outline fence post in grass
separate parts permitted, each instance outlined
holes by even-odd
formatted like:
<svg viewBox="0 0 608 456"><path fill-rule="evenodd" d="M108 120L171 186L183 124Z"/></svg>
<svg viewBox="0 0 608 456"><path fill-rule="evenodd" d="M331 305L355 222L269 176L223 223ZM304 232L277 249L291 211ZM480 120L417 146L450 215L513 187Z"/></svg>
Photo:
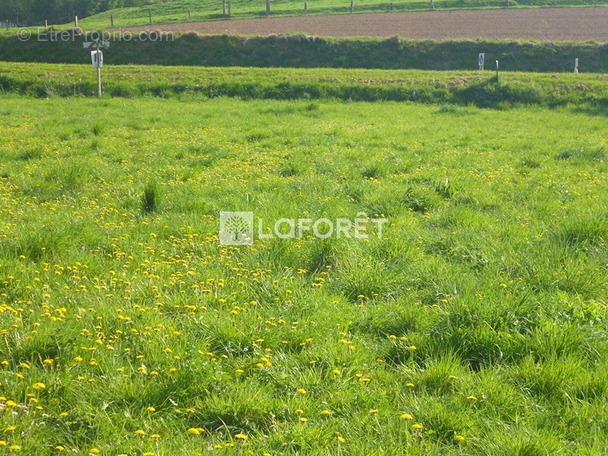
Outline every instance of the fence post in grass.
<svg viewBox="0 0 608 456"><path fill-rule="evenodd" d="M434 10L435 9L434 0L430 0L430 9Z"/></svg>
<svg viewBox="0 0 608 456"><path fill-rule="evenodd" d="M45 31L49 30L48 29L48 20L45 19L44 28L45 26Z"/></svg>
<svg viewBox="0 0 608 456"><path fill-rule="evenodd" d="M226 0L222 0L222 13L223 17L226 17L227 13L226 8Z"/></svg>
<svg viewBox="0 0 608 456"><path fill-rule="evenodd" d="M152 24L152 17L151 10L148 10L149 16L149 24Z"/></svg>
<svg viewBox="0 0 608 456"><path fill-rule="evenodd" d="M266 0L266 14L268 17L271 13L271 11L270 0Z"/></svg>
<svg viewBox="0 0 608 456"><path fill-rule="evenodd" d="M75 16L74 19L75 27L78 27L78 16Z"/></svg>
<svg viewBox="0 0 608 456"><path fill-rule="evenodd" d="M350 12L352 15L354 8L354 0L351 0L350 3Z"/></svg>
<svg viewBox="0 0 608 456"><path fill-rule="evenodd" d="M190 9L187 9L187 14L189 23L191 20L191 14Z"/></svg>
<svg viewBox="0 0 608 456"><path fill-rule="evenodd" d="M232 16L231 15L231 4L232 3L228 2L228 17Z"/></svg>
<svg viewBox="0 0 608 456"><path fill-rule="evenodd" d="M579 73L579 58L575 58L574 73Z"/></svg>
<svg viewBox="0 0 608 456"><path fill-rule="evenodd" d="M496 60L496 82L499 83L499 62L500 61Z"/></svg>
<svg viewBox="0 0 608 456"><path fill-rule="evenodd" d="M390 11L393 12L394 10L394 5L392 1L390 4Z"/></svg>
<svg viewBox="0 0 608 456"><path fill-rule="evenodd" d="M113 15L110 15L110 21L111 27L114 27L114 20Z"/></svg>
<svg viewBox="0 0 608 456"><path fill-rule="evenodd" d="M304 2L304 7L303 14L306 15L308 11L307 2Z"/></svg>

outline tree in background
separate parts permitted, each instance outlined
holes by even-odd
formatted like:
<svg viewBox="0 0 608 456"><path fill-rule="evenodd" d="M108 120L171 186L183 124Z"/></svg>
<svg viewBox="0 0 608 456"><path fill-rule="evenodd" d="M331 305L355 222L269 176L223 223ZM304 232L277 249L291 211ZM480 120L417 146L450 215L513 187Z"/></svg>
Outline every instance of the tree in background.
<svg viewBox="0 0 608 456"><path fill-rule="evenodd" d="M105 11L116 8L136 6L142 6L147 4L162 3L169 0L17 0L0 0L0 21L6 20L19 25L40 25L46 20L50 23L66 23L72 21L74 16L82 18Z"/></svg>

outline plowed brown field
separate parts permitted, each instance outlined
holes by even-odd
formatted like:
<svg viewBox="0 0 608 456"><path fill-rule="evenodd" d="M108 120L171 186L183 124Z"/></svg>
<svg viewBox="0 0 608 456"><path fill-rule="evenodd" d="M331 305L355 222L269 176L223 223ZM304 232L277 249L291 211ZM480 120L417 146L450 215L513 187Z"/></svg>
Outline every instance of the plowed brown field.
<svg viewBox="0 0 608 456"><path fill-rule="evenodd" d="M501 38L530 39L551 41L562 40L584 40L608 41L608 7L591 7L589 8L553 8L474 10L412 12L290 17L283 17L186 23L129 28L129 30L194 31L205 34L242 34L261 35L297 32L320 36L376 36L383 37L397 35L409 38L453 39L466 38Z"/></svg>

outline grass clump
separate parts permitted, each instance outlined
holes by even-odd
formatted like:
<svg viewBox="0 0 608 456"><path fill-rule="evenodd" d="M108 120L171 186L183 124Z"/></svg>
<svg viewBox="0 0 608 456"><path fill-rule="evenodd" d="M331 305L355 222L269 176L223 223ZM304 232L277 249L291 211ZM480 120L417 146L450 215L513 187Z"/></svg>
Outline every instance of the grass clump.
<svg viewBox="0 0 608 456"><path fill-rule="evenodd" d="M145 213L150 213L155 212L159 208L160 198L160 189L158 185L155 181L151 181L145 186L141 200L141 210Z"/></svg>

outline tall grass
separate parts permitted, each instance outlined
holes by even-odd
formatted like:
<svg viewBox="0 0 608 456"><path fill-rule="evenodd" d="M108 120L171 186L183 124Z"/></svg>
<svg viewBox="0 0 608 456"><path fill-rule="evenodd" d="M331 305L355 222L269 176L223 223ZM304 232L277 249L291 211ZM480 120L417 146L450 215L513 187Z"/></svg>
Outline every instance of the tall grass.
<svg viewBox="0 0 608 456"><path fill-rule="evenodd" d="M607 236L608 212L605 113L592 107L515 107L507 110L415 103L214 99L34 98L2 94L0 108L0 409L1 451L28 454L285 454L329 455L364 454L602 454L608 445L606 412ZM218 241L219 211L250 211L268 227L281 218L352 219L381 212L389 219L380 238L373 229L368 239L304 236L294 239L256 238L251 246L222 246Z"/></svg>

